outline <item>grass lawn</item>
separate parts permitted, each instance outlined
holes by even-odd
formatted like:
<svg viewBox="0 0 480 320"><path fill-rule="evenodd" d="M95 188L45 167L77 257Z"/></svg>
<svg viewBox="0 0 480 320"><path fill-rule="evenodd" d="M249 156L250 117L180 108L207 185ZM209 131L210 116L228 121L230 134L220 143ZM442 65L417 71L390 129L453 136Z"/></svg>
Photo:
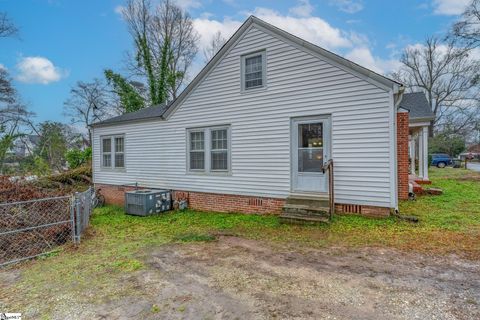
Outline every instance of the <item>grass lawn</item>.
<svg viewBox="0 0 480 320"><path fill-rule="evenodd" d="M420 222L416 224L399 220L393 217L386 219L373 219L354 216L336 216L330 225L308 226L282 225L275 216L212 213L191 211L177 212L143 218L125 215L121 208L111 206L96 209L91 221L91 228L79 247L64 246L50 256L20 265L21 279L6 290L0 292L0 310L7 303L9 310L21 310L34 301L40 302L38 307L48 313L49 304L43 301L46 290L50 292L49 296L55 296L55 291L64 292L68 288L72 299L78 300L79 293L87 304L90 299L115 297L135 288L114 286L115 280L127 277L132 272L144 267L142 257L154 246L175 242L214 241L216 233L231 233L247 238L271 242L277 245L295 245L300 247L346 246L350 247L367 246L387 247L436 254L456 254L469 259L480 259L480 174L460 169L433 169L429 172L433 185L444 190L444 195L419 197L416 201L400 203L401 214L419 216Z"/></svg>

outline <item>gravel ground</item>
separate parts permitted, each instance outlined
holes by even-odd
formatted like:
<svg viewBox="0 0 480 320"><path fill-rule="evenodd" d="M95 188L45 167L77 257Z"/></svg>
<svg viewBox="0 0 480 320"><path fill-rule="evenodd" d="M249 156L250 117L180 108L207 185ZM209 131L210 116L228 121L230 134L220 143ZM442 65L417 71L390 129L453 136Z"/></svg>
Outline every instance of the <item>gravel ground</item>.
<svg viewBox="0 0 480 320"><path fill-rule="evenodd" d="M352 249L333 248L320 250L268 245L264 243L235 237L220 237L218 241L206 243L175 244L153 248L144 254L145 268L126 277L118 285L132 286L138 289L131 296L113 297L109 300L101 299L94 305L79 306L58 296L59 305L64 300L64 305L53 309L53 318L60 319L286 319L480 319L480 263L460 259L456 257L437 257L402 253L394 250L374 248ZM9 281L14 281L18 277L10 275ZM7 280L5 273L1 278Z"/></svg>

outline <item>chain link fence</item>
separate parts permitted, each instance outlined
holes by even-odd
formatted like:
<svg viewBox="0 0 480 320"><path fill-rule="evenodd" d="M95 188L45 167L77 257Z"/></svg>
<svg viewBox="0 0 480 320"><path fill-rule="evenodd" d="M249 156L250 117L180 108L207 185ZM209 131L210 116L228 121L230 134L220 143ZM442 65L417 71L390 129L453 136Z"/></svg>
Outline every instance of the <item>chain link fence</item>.
<svg viewBox="0 0 480 320"><path fill-rule="evenodd" d="M92 209L92 198L93 190L94 189L90 188L86 191L81 193L76 193L72 199L71 210L71 214L74 222L73 231L74 229L73 238L74 243L80 243L81 236L89 224L90 217Z"/></svg>
<svg viewBox="0 0 480 320"><path fill-rule="evenodd" d="M92 188L87 191L70 196L56 197L0 204L0 267L9 264L36 257L51 252L57 246L70 242L79 243L81 234L88 225L91 212L91 206Z"/></svg>

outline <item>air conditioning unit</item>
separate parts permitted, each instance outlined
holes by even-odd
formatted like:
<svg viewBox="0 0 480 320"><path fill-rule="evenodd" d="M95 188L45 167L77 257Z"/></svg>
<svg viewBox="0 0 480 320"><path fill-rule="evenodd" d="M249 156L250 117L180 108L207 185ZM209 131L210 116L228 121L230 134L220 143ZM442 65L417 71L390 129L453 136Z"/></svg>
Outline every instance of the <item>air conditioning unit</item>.
<svg viewBox="0 0 480 320"><path fill-rule="evenodd" d="M125 193L125 212L128 214L140 216L146 216L170 210L172 202L171 199L171 192L168 190L153 190L146 189L142 190L129 191Z"/></svg>

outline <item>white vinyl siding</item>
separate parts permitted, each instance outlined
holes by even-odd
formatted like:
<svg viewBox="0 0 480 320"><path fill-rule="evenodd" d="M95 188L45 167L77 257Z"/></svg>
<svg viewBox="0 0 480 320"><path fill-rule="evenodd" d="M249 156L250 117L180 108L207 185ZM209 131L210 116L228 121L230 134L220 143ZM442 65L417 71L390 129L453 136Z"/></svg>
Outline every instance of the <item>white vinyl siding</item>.
<svg viewBox="0 0 480 320"><path fill-rule="evenodd" d="M120 124L107 127L96 127L94 131L94 162L95 182L119 185L138 182L142 186L192 191L285 198L290 194L290 126L291 118L318 115L331 115L332 156L334 161L336 203L361 204L388 207L394 206L391 199L393 173L390 169L394 141L391 137L390 111L392 107L390 93L312 54L306 52L258 27L252 27L189 95L167 121L157 120ZM220 126L229 122L229 174L188 174L188 128L196 128ZM127 137L125 147L126 172L122 174L100 170L100 136L113 134L118 131L125 132ZM268 75L268 89L252 90L245 95L240 84L243 79L241 57L264 49ZM210 145L210 141L205 138L205 145ZM205 171L210 164L205 162Z"/></svg>

